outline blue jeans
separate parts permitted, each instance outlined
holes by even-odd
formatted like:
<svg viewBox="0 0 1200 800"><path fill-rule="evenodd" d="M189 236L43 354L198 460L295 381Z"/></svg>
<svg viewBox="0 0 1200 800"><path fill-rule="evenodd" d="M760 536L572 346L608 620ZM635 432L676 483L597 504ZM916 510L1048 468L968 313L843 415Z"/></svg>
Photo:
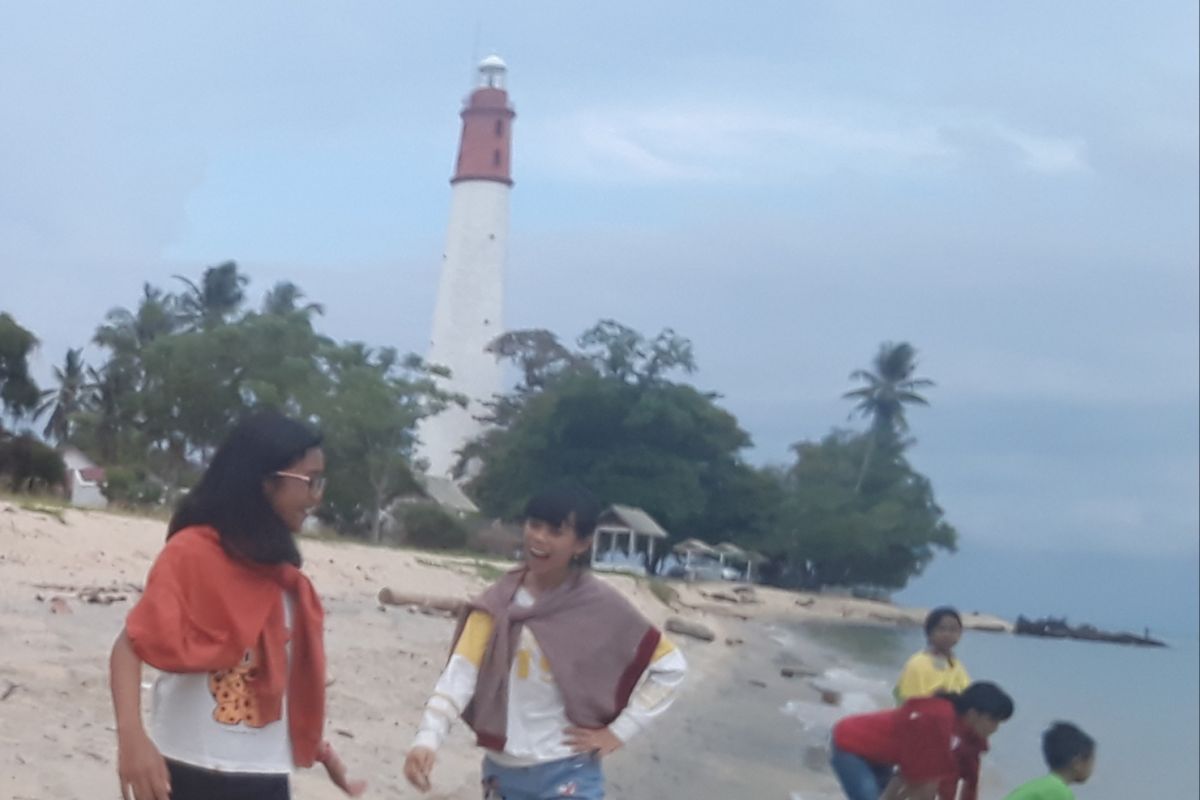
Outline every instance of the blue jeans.
<svg viewBox="0 0 1200 800"><path fill-rule="evenodd" d="M604 796L604 781L599 759L591 755L578 755L568 758L525 767L508 767L497 764L489 758L484 758L482 770L483 800L558 800L563 797L572 800L601 800Z"/></svg>
<svg viewBox="0 0 1200 800"><path fill-rule="evenodd" d="M831 745L830 763L846 795L849 800L879 800L892 777L893 766L874 763L853 754L840 750L835 745Z"/></svg>

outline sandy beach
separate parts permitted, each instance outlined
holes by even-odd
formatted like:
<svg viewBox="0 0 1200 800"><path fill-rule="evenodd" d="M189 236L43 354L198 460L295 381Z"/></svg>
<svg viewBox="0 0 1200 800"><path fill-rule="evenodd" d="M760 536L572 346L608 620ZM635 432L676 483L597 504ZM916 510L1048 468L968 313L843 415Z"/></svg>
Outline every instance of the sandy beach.
<svg viewBox="0 0 1200 800"><path fill-rule="evenodd" d="M31 510L0 500L0 703L0 796L21 800L119 797L115 771L115 738L107 682L107 654L163 540L166 525L160 520L99 512ZM612 757L606 767L610 798L788 798L793 791L805 800L836 796L831 775L781 738L793 736L792 725L778 709L787 699L818 699L805 678L837 662L837 656L814 647L804 650L801 663L781 664L771 633L772 621L813 619L904 625L918 625L925 611L860 600L801 594L756 587L754 602L737 602L729 584L672 584L680 593L673 609L657 598L644 580L606 575L657 625L676 615L709 626L717 636L711 644L676 635L692 669L678 703L658 725ZM326 603L330 679L327 735L357 774L370 780L369 797L410 798L421 796L404 781L401 765L425 700L443 663L453 624L447 617L377 603L378 591L385 586L411 593L464 598L486 586L485 573L472 559L373 547L341 541L304 539L305 566ZM477 799L479 756L464 726L458 725L440 755L430 799L443 800ZM300 771L293 780L294 797L314 800L341 796L319 772ZM971 614L967 626L1008 630L1008 622Z"/></svg>

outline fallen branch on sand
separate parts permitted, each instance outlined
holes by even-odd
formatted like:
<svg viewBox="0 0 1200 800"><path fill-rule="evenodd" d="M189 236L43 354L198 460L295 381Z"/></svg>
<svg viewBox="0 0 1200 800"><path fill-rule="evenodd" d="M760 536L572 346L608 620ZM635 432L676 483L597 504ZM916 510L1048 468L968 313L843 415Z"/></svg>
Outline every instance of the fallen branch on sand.
<svg viewBox="0 0 1200 800"><path fill-rule="evenodd" d="M66 584L40 583L32 584L34 588L62 593L71 594L89 604L111 605L116 602L126 602L130 594L140 594L144 591L142 585L128 582L120 584L114 583L108 586L77 586ZM42 599L41 595L37 595L38 599Z"/></svg>
<svg viewBox="0 0 1200 800"><path fill-rule="evenodd" d="M703 624L682 619L678 617L671 617L666 620L665 627L667 631L688 636L703 641L710 642L715 639L715 633Z"/></svg>
<svg viewBox="0 0 1200 800"><path fill-rule="evenodd" d="M732 592L720 591L711 591L700 590L700 594L709 599L735 604L754 603L760 603L761 601L751 587L737 587Z"/></svg>
<svg viewBox="0 0 1200 800"><path fill-rule="evenodd" d="M443 597L400 592L385 586L378 594L378 600L381 604L399 606L408 606L415 607L424 611L438 611L453 615L457 615L462 609L466 601L460 598Z"/></svg>
<svg viewBox="0 0 1200 800"><path fill-rule="evenodd" d="M0 697L0 702L8 700L21 686L20 684L10 682L9 685Z"/></svg>

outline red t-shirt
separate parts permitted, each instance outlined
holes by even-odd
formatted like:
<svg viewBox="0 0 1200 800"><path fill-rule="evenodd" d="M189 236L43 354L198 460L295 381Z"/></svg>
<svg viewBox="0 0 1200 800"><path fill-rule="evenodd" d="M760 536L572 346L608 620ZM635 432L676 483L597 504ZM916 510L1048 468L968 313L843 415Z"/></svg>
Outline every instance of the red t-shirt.
<svg viewBox="0 0 1200 800"><path fill-rule="evenodd" d="M964 783L963 800L975 800L980 755L987 750L987 742L961 724L952 703L942 698L913 698L899 708L844 718L833 729L833 742L838 749L877 764L897 766L904 781L911 783L939 782L939 799L953 800L960 778Z"/></svg>

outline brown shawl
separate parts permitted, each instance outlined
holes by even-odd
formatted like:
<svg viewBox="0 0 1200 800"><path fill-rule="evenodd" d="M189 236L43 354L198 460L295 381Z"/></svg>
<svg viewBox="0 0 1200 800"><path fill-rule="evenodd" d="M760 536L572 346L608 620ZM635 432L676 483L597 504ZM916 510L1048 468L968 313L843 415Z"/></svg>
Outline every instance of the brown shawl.
<svg viewBox="0 0 1200 800"><path fill-rule="evenodd" d="M475 693L461 716L476 734L479 746L502 752L506 743L508 687L511 667L523 626L528 626L548 662L564 701L566 717L574 725L591 729L607 726L622 712L659 643L661 635L620 593L584 569L575 569L561 585L538 596L531 608L518 607L512 602L527 570L523 567L512 570L468 604L460 616L453 642L457 643L471 610L483 611L493 617L494 627L481 663Z"/></svg>

